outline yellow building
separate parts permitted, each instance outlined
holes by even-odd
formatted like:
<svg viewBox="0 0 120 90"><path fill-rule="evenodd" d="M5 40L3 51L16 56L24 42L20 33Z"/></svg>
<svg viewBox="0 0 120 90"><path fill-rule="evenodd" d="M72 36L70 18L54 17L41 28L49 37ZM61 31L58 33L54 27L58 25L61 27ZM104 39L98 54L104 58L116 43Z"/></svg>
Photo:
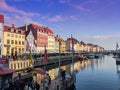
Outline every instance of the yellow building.
<svg viewBox="0 0 120 90"><path fill-rule="evenodd" d="M3 55L7 56L5 55L22 55L20 54L24 53L24 49L25 35L25 31L22 30L15 27L15 25L12 25L12 27L8 26L4 26L4 40Z"/></svg>
<svg viewBox="0 0 120 90"><path fill-rule="evenodd" d="M61 41L60 51L62 52L66 52L66 42L65 41Z"/></svg>

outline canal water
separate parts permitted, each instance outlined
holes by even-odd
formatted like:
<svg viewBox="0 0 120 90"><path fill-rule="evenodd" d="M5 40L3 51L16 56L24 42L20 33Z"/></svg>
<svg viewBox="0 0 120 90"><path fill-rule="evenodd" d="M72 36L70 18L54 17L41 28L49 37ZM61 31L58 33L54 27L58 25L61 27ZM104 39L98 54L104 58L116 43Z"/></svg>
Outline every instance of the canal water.
<svg viewBox="0 0 120 90"><path fill-rule="evenodd" d="M114 57L113 59L112 56L104 56L98 59L95 59L80 61L75 62L74 65L74 71L76 74L76 90L120 90L120 66L118 65L116 65L116 61ZM58 75L58 68L53 68L55 69L51 69L48 71L52 79L52 80L56 78ZM67 72L72 74L73 72L73 68L72 64L69 64L61 66L61 68L67 71Z"/></svg>
<svg viewBox="0 0 120 90"><path fill-rule="evenodd" d="M113 57L112 59L112 56L105 56L99 59L90 60L86 61L80 63L79 68L79 70L76 75L76 90L120 90L120 71L119 73L120 68L117 64L116 66L116 61ZM78 61L77 63L79 63Z"/></svg>

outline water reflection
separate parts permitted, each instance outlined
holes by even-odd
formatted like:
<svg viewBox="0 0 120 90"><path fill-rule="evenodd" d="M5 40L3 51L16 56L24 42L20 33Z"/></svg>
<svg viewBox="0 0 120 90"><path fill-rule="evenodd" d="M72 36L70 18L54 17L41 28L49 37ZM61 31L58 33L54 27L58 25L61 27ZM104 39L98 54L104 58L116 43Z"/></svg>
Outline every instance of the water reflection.
<svg viewBox="0 0 120 90"><path fill-rule="evenodd" d="M120 90L120 58L117 58L116 61L116 69L118 77L118 90Z"/></svg>
<svg viewBox="0 0 120 90"><path fill-rule="evenodd" d="M100 62L101 59L97 59L95 60L87 60L79 61L74 63L74 72L79 73L77 72L82 71L86 68L91 67L92 71L94 71L94 66L95 62L98 68L98 65L99 61L101 64L101 60ZM53 68L55 69L51 69L47 71L51 77L52 80L56 79L58 75L58 70L60 69L57 68ZM73 68L72 64L67 64L69 65L64 65L60 67L62 69L71 74L73 74Z"/></svg>
<svg viewBox="0 0 120 90"><path fill-rule="evenodd" d="M120 64L116 64L116 60L110 56L104 56L106 57L102 57L98 59L89 60L79 61L74 63L74 72L76 72L76 90L120 90ZM50 75L52 80L56 79L58 75L58 68L53 68L55 69L48 70L48 72ZM72 69L72 64L67 64L69 65L64 65L60 67L67 72L72 74L73 73Z"/></svg>
<svg viewBox="0 0 120 90"><path fill-rule="evenodd" d="M80 69L76 76L77 78L77 84L76 89L79 90L119 90L118 87L119 84L120 86L120 81L119 82L118 84L118 80L120 80L120 74L120 70L119 73L119 78L117 77L116 72L116 63L114 59L110 56L109 57L107 56L104 57L102 57L98 59L83 61L80 66L83 66L81 67L80 68Z"/></svg>

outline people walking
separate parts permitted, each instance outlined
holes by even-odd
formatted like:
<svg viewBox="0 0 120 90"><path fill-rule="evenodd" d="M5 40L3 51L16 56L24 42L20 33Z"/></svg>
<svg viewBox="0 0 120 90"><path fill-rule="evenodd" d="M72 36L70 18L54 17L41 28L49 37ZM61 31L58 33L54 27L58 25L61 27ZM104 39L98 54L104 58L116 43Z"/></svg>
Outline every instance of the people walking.
<svg viewBox="0 0 120 90"><path fill-rule="evenodd" d="M15 85L14 87L15 84L13 80L11 79L10 78L9 85L9 90L14 90L14 89Z"/></svg>

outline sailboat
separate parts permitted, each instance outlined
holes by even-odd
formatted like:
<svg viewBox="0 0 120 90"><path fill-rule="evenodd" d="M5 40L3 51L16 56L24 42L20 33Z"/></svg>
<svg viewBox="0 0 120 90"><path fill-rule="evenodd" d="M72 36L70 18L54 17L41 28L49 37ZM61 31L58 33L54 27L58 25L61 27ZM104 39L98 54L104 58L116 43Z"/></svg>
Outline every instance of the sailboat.
<svg viewBox="0 0 120 90"><path fill-rule="evenodd" d="M120 50L118 50L119 46L117 42L116 44L116 49L114 55L113 59L114 58L119 58L120 57L119 52Z"/></svg>
<svg viewBox="0 0 120 90"><path fill-rule="evenodd" d="M119 65L120 65L120 50L118 49L119 47L117 42L116 44L116 51L114 57L115 59L116 57L116 64Z"/></svg>

